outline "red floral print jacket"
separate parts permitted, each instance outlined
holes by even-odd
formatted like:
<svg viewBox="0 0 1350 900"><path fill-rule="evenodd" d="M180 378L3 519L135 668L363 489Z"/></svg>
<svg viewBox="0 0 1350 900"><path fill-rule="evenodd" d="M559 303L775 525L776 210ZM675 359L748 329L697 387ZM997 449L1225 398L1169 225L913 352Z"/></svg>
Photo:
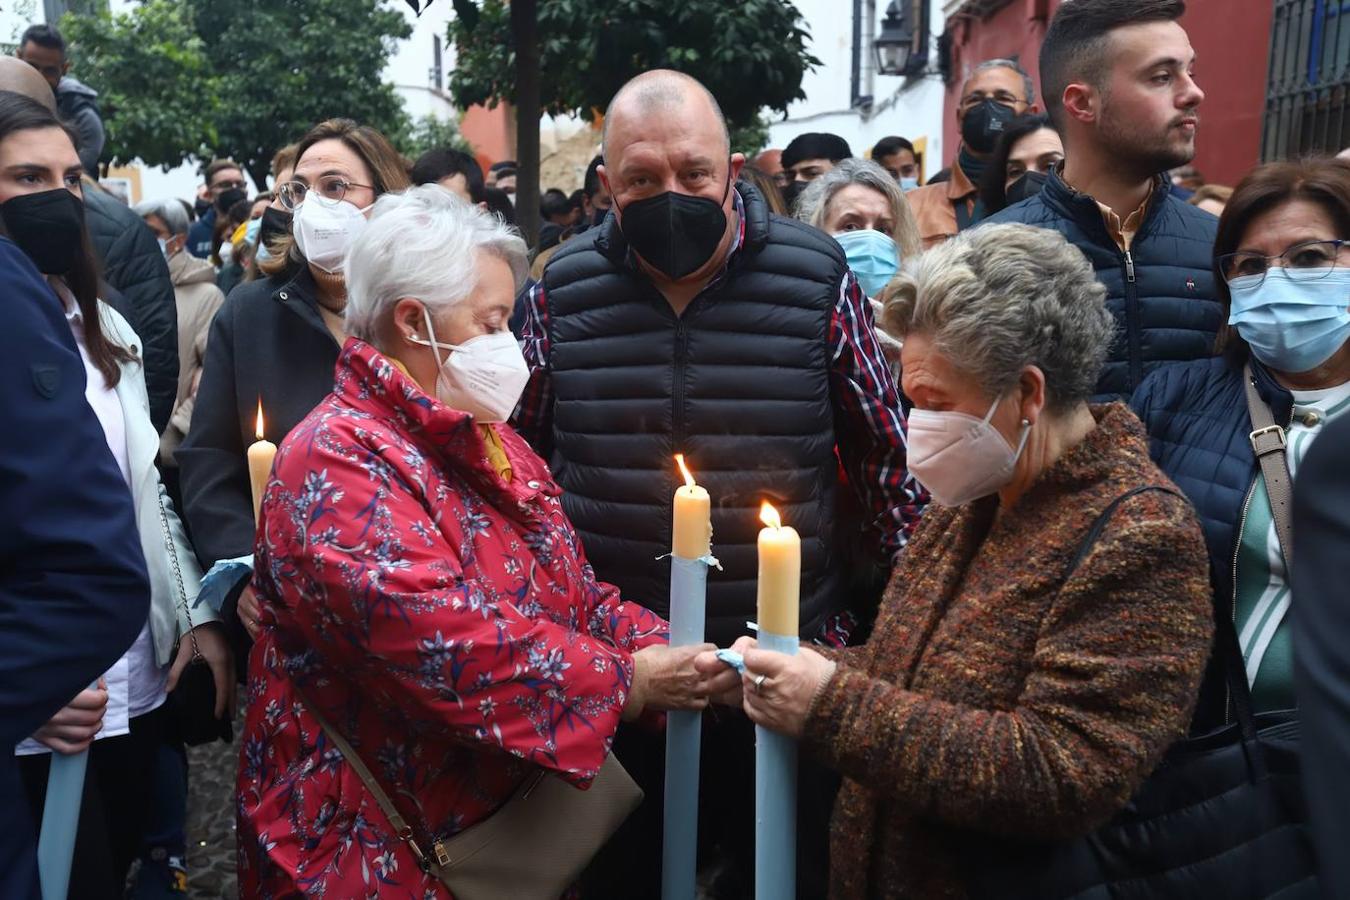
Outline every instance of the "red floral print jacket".
<svg viewBox="0 0 1350 900"><path fill-rule="evenodd" d="M608 755L630 684L633 651L668 640L667 623L594 578L546 466L508 426L495 425L512 471L508 482L489 461L484 437L468 416L437 402L370 345L352 338L338 361L335 390L281 444L263 502L256 551L255 585L263 607L263 631L250 656L245 727L237 783L240 888L243 897L446 898L450 892L418 866L360 780L325 735L294 689L297 683L361 756L425 845L471 826L496 811L528 773L541 766L584 788Z"/></svg>

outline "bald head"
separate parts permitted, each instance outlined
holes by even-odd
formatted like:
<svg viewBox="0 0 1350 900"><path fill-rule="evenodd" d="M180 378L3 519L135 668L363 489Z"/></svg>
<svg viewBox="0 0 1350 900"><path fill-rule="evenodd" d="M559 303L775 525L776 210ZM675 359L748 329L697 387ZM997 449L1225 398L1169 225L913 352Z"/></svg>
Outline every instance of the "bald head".
<svg viewBox="0 0 1350 900"><path fill-rule="evenodd" d="M49 84L30 64L14 57L0 56L0 90L9 91L23 95L44 105L52 112L56 112L55 96Z"/></svg>
<svg viewBox="0 0 1350 900"><path fill-rule="evenodd" d="M722 138L722 155L730 155L729 133L723 113L714 96L702 83L690 76L673 70L658 69L646 72L631 79L613 97L606 111L602 139L602 153L608 160L611 152L611 134L621 129L627 134L634 131L641 135L645 123L678 116L681 121L691 121L690 117L697 117L700 124L712 123Z"/></svg>

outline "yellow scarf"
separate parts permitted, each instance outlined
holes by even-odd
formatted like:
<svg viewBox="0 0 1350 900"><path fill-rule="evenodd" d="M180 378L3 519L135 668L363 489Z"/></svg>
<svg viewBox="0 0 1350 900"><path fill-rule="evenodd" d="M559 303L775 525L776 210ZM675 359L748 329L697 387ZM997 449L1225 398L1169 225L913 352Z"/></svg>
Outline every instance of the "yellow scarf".
<svg viewBox="0 0 1350 900"><path fill-rule="evenodd" d="M500 436L490 424L478 424L477 427L482 437L488 462L504 481L509 483L512 478L512 469ZM387 357L394 366L406 376L415 381L406 368L400 361L391 357Z"/></svg>

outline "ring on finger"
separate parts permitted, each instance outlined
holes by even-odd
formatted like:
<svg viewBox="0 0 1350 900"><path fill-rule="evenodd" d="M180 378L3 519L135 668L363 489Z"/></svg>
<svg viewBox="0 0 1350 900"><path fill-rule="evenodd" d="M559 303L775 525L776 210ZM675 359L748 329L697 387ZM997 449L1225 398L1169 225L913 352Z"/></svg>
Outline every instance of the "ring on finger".
<svg viewBox="0 0 1350 900"><path fill-rule="evenodd" d="M752 679L753 688L755 693L760 693L761 688L767 678L767 674L761 674Z"/></svg>

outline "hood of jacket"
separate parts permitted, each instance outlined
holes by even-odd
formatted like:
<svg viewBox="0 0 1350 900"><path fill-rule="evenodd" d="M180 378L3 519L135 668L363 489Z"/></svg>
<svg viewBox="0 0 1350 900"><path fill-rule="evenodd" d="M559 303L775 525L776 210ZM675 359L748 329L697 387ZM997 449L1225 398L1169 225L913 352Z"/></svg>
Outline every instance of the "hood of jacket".
<svg viewBox="0 0 1350 900"><path fill-rule="evenodd" d="M99 97L98 92L71 76L67 75L62 77L56 90L57 95L77 95L91 99Z"/></svg>

